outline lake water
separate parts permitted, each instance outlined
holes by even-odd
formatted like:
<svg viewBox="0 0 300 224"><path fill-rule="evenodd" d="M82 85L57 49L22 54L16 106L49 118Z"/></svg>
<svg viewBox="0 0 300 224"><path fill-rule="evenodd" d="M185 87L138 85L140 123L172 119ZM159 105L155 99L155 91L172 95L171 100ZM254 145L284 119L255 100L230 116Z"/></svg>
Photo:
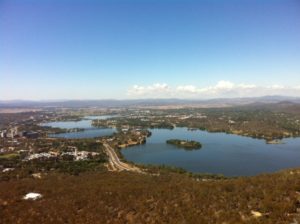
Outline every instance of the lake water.
<svg viewBox="0 0 300 224"><path fill-rule="evenodd" d="M265 143L265 140L253 139L253 138L221 133L211 133L204 131L190 131L185 128L176 128L172 130L164 129L151 129L152 136L148 138L146 144L123 149L122 153L127 160L137 163L144 164L149 164L166 165L180 167L192 172L219 174L223 174L226 176L246 176L272 172L287 168L300 167L300 138L289 138L283 140L284 144L280 144L274 145ZM91 126L91 119L106 119L112 116L89 116L80 121L73 121L51 122L43 124L49 126L63 128L84 128L85 130L81 132L64 133L51 135L51 137L70 138L90 138L110 135L117 130L106 128L95 128ZM172 145L166 144L166 140L175 138L186 140L194 140L202 143L202 148L198 150L187 151Z"/></svg>
<svg viewBox="0 0 300 224"><path fill-rule="evenodd" d="M230 134L220 133L209 133L205 131L189 131L185 128L175 128L174 130L160 129L151 129L152 135L148 140L146 144L132 147L122 150L124 157L129 161L142 164L163 164L173 166L180 167L192 172L210 173L217 174L223 174L226 176L239 176L244 175L246 176L272 172L287 168L300 167L300 138L291 138L283 140L284 144L280 144L274 145L270 144L266 144L264 140L254 139ZM187 151L165 143L167 139L172 139L174 138L199 141L203 144L200 150Z"/></svg>
<svg viewBox="0 0 300 224"><path fill-rule="evenodd" d="M84 130L85 131L76 132L62 133L49 135L49 137L66 138L91 138L105 136L112 135L115 131L116 133L116 129L112 128L96 128L91 125L92 120L95 119L107 119L113 117L113 115L104 115L100 116L87 116L83 118L85 119L78 121L61 121L44 123L41 125L46 126L48 126L56 128L64 128L68 129L79 128L83 128Z"/></svg>

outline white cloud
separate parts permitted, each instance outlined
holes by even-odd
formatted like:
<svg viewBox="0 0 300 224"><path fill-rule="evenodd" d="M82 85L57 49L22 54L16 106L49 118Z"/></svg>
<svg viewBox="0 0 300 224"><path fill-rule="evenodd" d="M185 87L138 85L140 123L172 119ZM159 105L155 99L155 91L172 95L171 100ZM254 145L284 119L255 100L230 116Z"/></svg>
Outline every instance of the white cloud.
<svg viewBox="0 0 300 224"><path fill-rule="evenodd" d="M253 89L257 87L256 85L250 84L245 84L241 83L243 84L238 84L238 87L242 89Z"/></svg>
<svg viewBox="0 0 300 224"><path fill-rule="evenodd" d="M216 84L214 88L217 90L229 90L234 88L235 84L231 82L222 80L223 81L220 81Z"/></svg>
<svg viewBox="0 0 300 224"><path fill-rule="evenodd" d="M137 98L140 97L166 98L170 97L185 98L205 98L228 97L255 97L269 95L281 95L296 96L300 96L300 86L289 87L281 85L276 84L269 86L258 86L253 84L245 83L235 83L228 81L221 80L214 85L210 86L198 87L195 85L182 85L171 87L164 83L157 83L152 85L146 86L135 85L128 90L128 96Z"/></svg>
<svg viewBox="0 0 300 224"><path fill-rule="evenodd" d="M169 92L170 91L170 87L167 84L163 83L155 83L155 84L147 86L143 86L135 85L131 88L129 89L127 93L131 96L140 95L144 96L149 95L149 96L153 95L154 96L160 94L165 94Z"/></svg>
<svg viewBox="0 0 300 224"><path fill-rule="evenodd" d="M179 86L175 89L179 92L193 93L197 93L199 91L195 86L191 85L185 85L183 86Z"/></svg>
<svg viewBox="0 0 300 224"><path fill-rule="evenodd" d="M271 86L270 86L267 88L274 89L278 89L276 90L282 89L286 88L285 87L281 85L276 84Z"/></svg>

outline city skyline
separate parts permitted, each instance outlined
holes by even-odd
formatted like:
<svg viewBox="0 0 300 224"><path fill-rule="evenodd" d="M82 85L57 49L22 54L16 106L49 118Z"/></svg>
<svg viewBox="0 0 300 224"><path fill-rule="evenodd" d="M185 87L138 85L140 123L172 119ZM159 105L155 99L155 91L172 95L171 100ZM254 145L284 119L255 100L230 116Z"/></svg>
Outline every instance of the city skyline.
<svg viewBox="0 0 300 224"><path fill-rule="evenodd" d="M253 97L271 95L300 96L300 13L300 2L295 0L229 1L145 1L141 2L135 1L42 1L29 0L25 1L1 1L0 6L0 78L0 100L26 99L31 100L74 99L127 99L150 98L182 98L201 99L235 97Z"/></svg>

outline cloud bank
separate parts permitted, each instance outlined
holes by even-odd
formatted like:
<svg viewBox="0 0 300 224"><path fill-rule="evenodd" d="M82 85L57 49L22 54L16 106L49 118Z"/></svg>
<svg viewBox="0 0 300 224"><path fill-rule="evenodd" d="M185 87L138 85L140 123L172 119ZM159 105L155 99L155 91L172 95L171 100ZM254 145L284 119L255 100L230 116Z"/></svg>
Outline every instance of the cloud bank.
<svg viewBox="0 0 300 224"><path fill-rule="evenodd" d="M215 84L215 85L203 87L198 87L194 85L181 85L174 87L172 87L165 83L156 83L151 85L145 86L139 85L135 85L128 89L127 95L132 98L168 98L172 97L179 98L218 98L225 97L223 98L242 97L256 97L270 95L300 96L300 85L296 86L285 86L276 84L268 86L260 86L252 84L242 83L235 83L228 81L222 80Z"/></svg>

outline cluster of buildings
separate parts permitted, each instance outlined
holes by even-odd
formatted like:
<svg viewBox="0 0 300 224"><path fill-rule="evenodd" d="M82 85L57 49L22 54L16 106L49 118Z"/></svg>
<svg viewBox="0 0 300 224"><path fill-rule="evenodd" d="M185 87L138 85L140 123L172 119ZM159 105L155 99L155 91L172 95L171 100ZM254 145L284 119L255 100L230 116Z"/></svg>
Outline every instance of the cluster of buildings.
<svg viewBox="0 0 300 224"><path fill-rule="evenodd" d="M18 130L18 129L19 128L15 127L7 130L2 130L0 133L0 137L3 138L14 138L14 137L19 135Z"/></svg>
<svg viewBox="0 0 300 224"><path fill-rule="evenodd" d="M38 132L28 131L18 131L18 127L14 127L7 130L4 130L0 131L0 137L3 138L13 138L24 137L34 139L39 137L39 133Z"/></svg>
<svg viewBox="0 0 300 224"><path fill-rule="evenodd" d="M65 156L72 156L74 161L85 160L86 160L92 157L99 155L99 153L95 152L82 151L78 151L77 147L70 147L74 150L73 151L67 152L61 152L63 153L55 152L52 151L48 152L36 153L28 155L24 160L25 161L27 161L39 159L46 159L57 158L61 158Z"/></svg>
<svg viewBox="0 0 300 224"><path fill-rule="evenodd" d="M36 153L28 155L24 160L25 161L27 161L39 159L46 159L55 158L56 156L56 155L49 153L44 152L40 153Z"/></svg>

